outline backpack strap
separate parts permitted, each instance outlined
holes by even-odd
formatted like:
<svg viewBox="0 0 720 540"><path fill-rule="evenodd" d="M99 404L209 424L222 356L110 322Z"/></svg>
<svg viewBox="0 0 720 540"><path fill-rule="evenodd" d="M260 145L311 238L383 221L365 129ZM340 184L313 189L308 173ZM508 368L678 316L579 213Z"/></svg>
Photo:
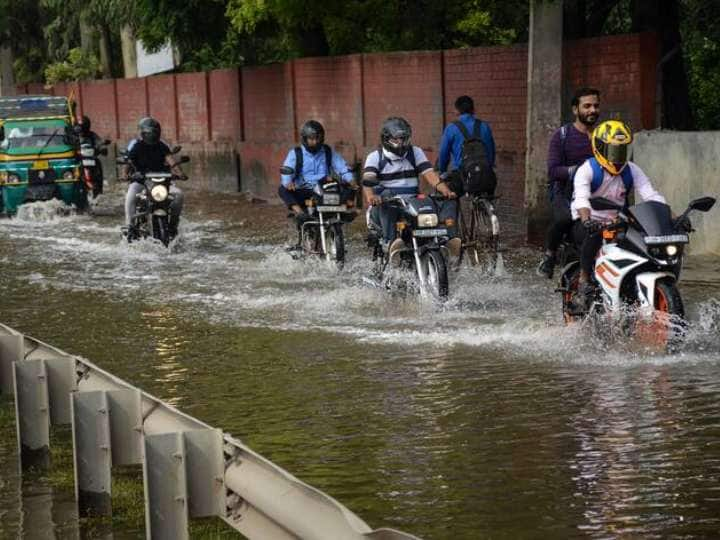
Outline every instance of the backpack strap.
<svg viewBox="0 0 720 540"><path fill-rule="evenodd" d="M566 144L569 128L571 124L563 124L560 129L560 136L561 156L562 164L567 166L566 148Z"/></svg>
<svg viewBox="0 0 720 540"><path fill-rule="evenodd" d="M378 154L378 164L377 166L378 170L378 174L380 174L386 165L388 161L384 154L382 145L379 145L377 150Z"/></svg>
<svg viewBox="0 0 720 540"><path fill-rule="evenodd" d="M323 144L323 149L325 154L326 166L327 175L329 176L331 175L332 167L332 150L327 144Z"/></svg>
<svg viewBox="0 0 720 540"><path fill-rule="evenodd" d="M411 145L409 150L406 154L405 157L412 166L415 172L415 174L419 176L418 174L415 155L414 151L414 147Z"/></svg>
<svg viewBox="0 0 720 540"><path fill-rule="evenodd" d="M634 180L631 168L629 162L628 162L621 172L621 176L626 189L626 193L628 193L633 189L634 185Z"/></svg>
<svg viewBox="0 0 720 540"><path fill-rule="evenodd" d="M293 181L299 180L302 176L303 164L303 158L302 147L298 146L294 148L295 156L295 174L293 178Z"/></svg>
<svg viewBox="0 0 720 540"><path fill-rule="evenodd" d="M591 193L594 193L602 184L604 177L604 171L602 167L595 157L588 159L592 170Z"/></svg>
<svg viewBox="0 0 720 540"><path fill-rule="evenodd" d="M469 140L474 138L468 131L466 127L461 120L457 120L452 123L459 129L463 137L465 143ZM474 125L474 132L476 128L476 127L478 123L477 122L475 127Z"/></svg>

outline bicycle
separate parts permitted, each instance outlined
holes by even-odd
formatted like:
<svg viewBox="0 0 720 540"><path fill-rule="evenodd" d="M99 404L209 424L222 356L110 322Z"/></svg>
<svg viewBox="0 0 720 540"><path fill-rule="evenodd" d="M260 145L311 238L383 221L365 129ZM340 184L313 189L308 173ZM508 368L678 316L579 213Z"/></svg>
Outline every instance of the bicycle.
<svg viewBox="0 0 720 540"><path fill-rule="evenodd" d="M500 225L495 210L493 202L500 197L486 194L474 195L466 194L458 200L458 229L462 244L456 267L458 270L466 256L472 266L481 266L481 254L485 255L491 269L496 269L501 252L500 245Z"/></svg>

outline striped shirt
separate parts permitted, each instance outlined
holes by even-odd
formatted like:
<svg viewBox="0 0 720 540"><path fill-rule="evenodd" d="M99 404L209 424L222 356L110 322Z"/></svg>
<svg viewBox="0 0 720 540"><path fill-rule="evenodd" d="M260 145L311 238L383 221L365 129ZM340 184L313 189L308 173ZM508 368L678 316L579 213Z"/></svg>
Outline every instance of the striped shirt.
<svg viewBox="0 0 720 540"><path fill-rule="evenodd" d="M419 184L418 176L433 168L421 147L413 146L416 167L405 157L400 157L383 149L384 163L382 170L378 170L379 160L379 150L375 150L367 156L363 173L364 180L378 180L379 186L375 189L377 193L385 189L401 189L410 192L414 187L414 192L417 193Z"/></svg>

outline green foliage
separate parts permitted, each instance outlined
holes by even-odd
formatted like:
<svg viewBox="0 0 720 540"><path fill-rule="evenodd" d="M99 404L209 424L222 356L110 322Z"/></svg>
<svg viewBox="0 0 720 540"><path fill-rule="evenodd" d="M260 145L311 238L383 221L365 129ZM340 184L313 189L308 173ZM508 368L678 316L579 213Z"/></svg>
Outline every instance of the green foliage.
<svg viewBox="0 0 720 540"><path fill-rule="evenodd" d="M69 51L67 59L63 61L53 63L47 66L45 73L46 83L50 85L60 82L86 80L95 78L99 76L101 72L101 67L97 58L91 53L84 52L79 48L74 48Z"/></svg>

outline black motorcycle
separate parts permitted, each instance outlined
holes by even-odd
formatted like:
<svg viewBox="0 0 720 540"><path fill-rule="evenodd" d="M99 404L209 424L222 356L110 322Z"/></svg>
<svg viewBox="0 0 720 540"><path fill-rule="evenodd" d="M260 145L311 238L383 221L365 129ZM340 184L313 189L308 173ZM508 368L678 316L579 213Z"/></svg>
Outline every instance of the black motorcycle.
<svg viewBox="0 0 720 540"><path fill-rule="evenodd" d="M338 268L342 268L346 259L346 253L343 226L353 221L357 214L353 207L355 198L350 195L351 190L336 179L329 178L314 185L312 198L305 201L305 209L308 217L297 222L297 245L290 251L296 253L300 251L305 254L318 256L329 261L334 261ZM281 170L281 174L290 175L294 174L294 169L284 166ZM291 212L288 217L295 222L296 216Z"/></svg>
<svg viewBox="0 0 720 540"><path fill-rule="evenodd" d="M81 169L81 175L87 191L93 193L93 197L97 197L102 191L102 167L100 162L98 156L108 154L107 146L111 141L107 139L102 140L97 147L92 138L80 135L79 139L79 154Z"/></svg>
<svg viewBox="0 0 720 540"><path fill-rule="evenodd" d="M376 279L370 282L382 284L387 288L391 285L386 277L388 266L394 266L414 272L422 291L429 291L436 299L445 300L449 293L446 245L449 239L447 225L439 222L439 207L436 201L445 200L443 196L418 194L410 197L393 194L389 189L382 194L382 204L400 209L400 216L396 224L397 235L404 241L404 247L387 254L381 245L382 231L378 230L376 224L369 222L368 244L373 249L373 259L376 263Z"/></svg>
<svg viewBox="0 0 720 540"><path fill-rule="evenodd" d="M130 227L122 227L123 233L129 242L150 237L160 241L166 248L177 234L177 230L170 227L170 217L171 207L174 197L170 190L173 181L186 180L185 176L178 176L168 172L150 172L142 173L134 171L126 152L122 152L118 160L118 164L126 165L130 164L129 176L127 180L142 183L145 189L136 195L135 212L131 219ZM179 161L180 164L187 163L191 160L188 156L182 156ZM177 146L172 150L173 154L179 153L181 147Z"/></svg>

